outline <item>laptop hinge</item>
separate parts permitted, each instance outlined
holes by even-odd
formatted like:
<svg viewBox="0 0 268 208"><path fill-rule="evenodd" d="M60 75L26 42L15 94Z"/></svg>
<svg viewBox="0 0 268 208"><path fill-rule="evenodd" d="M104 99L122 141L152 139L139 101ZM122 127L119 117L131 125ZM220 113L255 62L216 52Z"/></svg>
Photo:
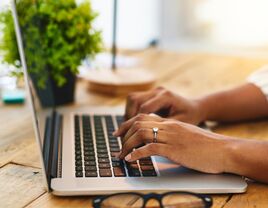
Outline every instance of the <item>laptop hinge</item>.
<svg viewBox="0 0 268 208"><path fill-rule="evenodd" d="M62 115L56 112L56 110L53 110L52 114L46 118L46 123L44 139L43 152L45 166L47 179L48 180L49 188L50 188L51 179L57 177L58 169L59 148L61 148L59 145L61 144L62 134Z"/></svg>

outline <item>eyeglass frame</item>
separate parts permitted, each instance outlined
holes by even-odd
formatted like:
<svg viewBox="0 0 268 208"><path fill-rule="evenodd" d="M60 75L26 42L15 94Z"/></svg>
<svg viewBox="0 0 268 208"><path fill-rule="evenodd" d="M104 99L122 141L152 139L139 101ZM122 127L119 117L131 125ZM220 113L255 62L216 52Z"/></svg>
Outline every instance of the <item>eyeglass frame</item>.
<svg viewBox="0 0 268 208"><path fill-rule="evenodd" d="M141 207L141 208L145 208L148 201L152 199L154 199L158 201L160 206L160 208L164 208L163 204L162 203L162 199L166 196L172 194L185 194L189 195L194 196L202 200L205 206L204 208L211 208L213 204L213 200L212 199L209 195L193 193L191 192L187 192L173 191L171 192L166 192L162 194L153 193L145 194L140 193L136 192L125 192L112 194L108 195L100 196L95 197L92 203L93 203L93 208L101 208L101 206L102 202L108 198L118 195L129 195L134 194L132 195L140 196L143 200L143 204Z"/></svg>

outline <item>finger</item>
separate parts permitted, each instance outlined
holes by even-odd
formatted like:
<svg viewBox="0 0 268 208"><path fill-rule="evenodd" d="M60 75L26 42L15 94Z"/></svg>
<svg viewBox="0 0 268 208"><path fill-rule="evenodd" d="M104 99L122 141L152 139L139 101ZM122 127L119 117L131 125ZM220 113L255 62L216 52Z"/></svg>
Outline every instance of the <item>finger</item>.
<svg viewBox="0 0 268 208"><path fill-rule="evenodd" d="M153 141L154 136L152 130L150 129L140 129L134 133L124 144L122 148L121 153L119 157L122 159L130 152L135 148L147 143L152 143ZM166 138L166 134L165 131L159 129L157 139L157 143L166 143L165 138Z"/></svg>
<svg viewBox="0 0 268 208"><path fill-rule="evenodd" d="M158 112L159 110L163 109L168 108L170 104L168 99L167 97L163 97L160 93L160 95L156 96L151 99L150 99L141 105L140 104L139 113L145 113L145 114Z"/></svg>
<svg viewBox="0 0 268 208"><path fill-rule="evenodd" d="M125 157L125 160L129 162L132 162L140 159L143 158L149 157L155 155L166 157L168 157L169 151L170 153L169 146L165 144L155 143L151 143L146 145L142 147L141 147L130 153Z"/></svg>
<svg viewBox="0 0 268 208"><path fill-rule="evenodd" d="M127 101L125 112L125 119L129 119L136 115L137 115L139 107L147 100L153 97L157 94L156 90L149 90L151 91L141 92L133 93L128 96Z"/></svg>
<svg viewBox="0 0 268 208"><path fill-rule="evenodd" d="M144 114L140 114L132 118L127 121L122 123L121 125L113 134L118 137L119 136L125 135L130 128L136 120L137 121L158 121L158 122L162 121L162 118L157 116L148 115Z"/></svg>
<svg viewBox="0 0 268 208"><path fill-rule="evenodd" d="M152 128L156 127L160 130L164 130L164 126L159 122L151 121L135 121L128 131L127 132L122 140L123 144L136 132L140 129L147 129L151 130L153 136L153 133Z"/></svg>

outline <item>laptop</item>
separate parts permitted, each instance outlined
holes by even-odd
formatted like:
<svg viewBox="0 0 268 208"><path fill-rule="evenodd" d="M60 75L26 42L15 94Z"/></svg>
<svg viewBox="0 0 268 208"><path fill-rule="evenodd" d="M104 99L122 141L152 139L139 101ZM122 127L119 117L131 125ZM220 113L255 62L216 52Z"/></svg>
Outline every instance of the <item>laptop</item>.
<svg viewBox="0 0 268 208"><path fill-rule="evenodd" d="M121 139L112 135L112 132L123 122L123 118L122 114L123 108L116 109L112 108L70 108L66 107L50 108L42 108L39 104L28 69L29 66L24 48L23 36L26 34L21 30L16 9L16 0L12 0L11 3L19 52L24 72L25 83L28 91L30 106L31 107L36 140L38 144L40 157L42 166L42 172L46 189L53 194L62 196L107 194L111 193L132 191L147 192L154 191L161 192L174 190L195 192L202 193L237 193L246 192L247 184L240 176L229 174L207 174L188 169L178 165L162 157L156 156L148 157L132 163L117 159L115 156L121 149Z"/></svg>

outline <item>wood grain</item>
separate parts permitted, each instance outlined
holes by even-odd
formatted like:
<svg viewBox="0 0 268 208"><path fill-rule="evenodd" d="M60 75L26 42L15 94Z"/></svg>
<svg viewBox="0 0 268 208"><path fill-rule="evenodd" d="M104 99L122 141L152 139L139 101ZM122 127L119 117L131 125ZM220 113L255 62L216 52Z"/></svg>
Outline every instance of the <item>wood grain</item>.
<svg viewBox="0 0 268 208"><path fill-rule="evenodd" d="M33 132L31 116L28 105L12 106L6 106L0 104L0 193L0 207L57 207L90 207L92 197L57 197L44 192L39 168L40 166ZM254 59L205 54L183 54L172 52L150 49L150 50L134 52L128 50L127 54L140 59L140 66L151 70L157 79L157 85L161 85L169 89L186 96L197 96L218 90L228 88L243 83L247 76L262 65L267 63L268 59ZM268 186L263 184L254 183L250 183L248 192L240 195L213 195L214 203L213 208L248 207L268 207ZM257 121L217 126L214 130L215 132L241 138L268 140L268 120L261 121ZM117 106L125 104L125 96L112 96L89 93L87 89L88 83L79 79L76 90L76 102L73 106Z"/></svg>
<svg viewBox="0 0 268 208"><path fill-rule="evenodd" d="M11 162L16 164L20 164L26 166L38 168L41 168L40 161L40 154L39 156L37 149L38 151L38 146L34 140L30 145L20 151L12 157Z"/></svg>
<svg viewBox="0 0 268 208"><path fill-rule="evenodd" d="M0 129L0 167L4 165L10 161L13 156L33 142L33 136L32 119L30 115L28 106L14 106L8 107L0 108L0 124L1 122Z"/></svg>
<svg viewBox="0 0 268 208"><path fill-rule="evenodd" d="M25 207L30 208L74 208L80 208L91 207L92 201L92 197L85 197L87 196L81 197L60 197L54 196L50 194L46 193L37 199L27 206Z"/></svg>
<svg viewBox="0 0 268 208"><path fill-rule="evenodd" d="M242 194L238 194L234 195L230 201L228 201L224 208L267 208L268 206L268 190L267 185L265 185L257 183L250 183L247 193Z"/></svg>
<svg viewBox="0 0 268 208"><path fill-rule="evenodd" d="M40 173L40 169L11 164L9 164L4 167L0 169L0 179L1 177L0 184L0 207L7 208L16 208L22 207L26 205L39 196L45 192L42 183L42 177Z"/></svg>

